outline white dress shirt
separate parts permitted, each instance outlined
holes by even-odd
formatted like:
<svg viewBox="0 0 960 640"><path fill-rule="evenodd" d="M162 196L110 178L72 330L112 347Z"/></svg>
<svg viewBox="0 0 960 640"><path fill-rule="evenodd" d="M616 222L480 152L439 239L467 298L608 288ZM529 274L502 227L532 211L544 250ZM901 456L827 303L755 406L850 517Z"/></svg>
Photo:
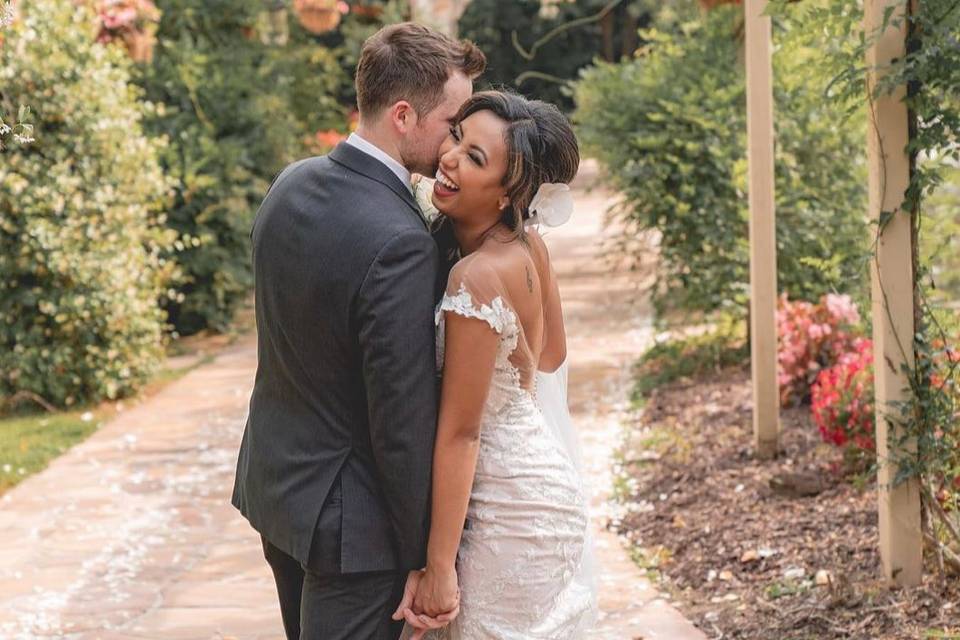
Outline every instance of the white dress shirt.
<svg viewBox="0 0 960 640"><path fill-rule="evenodd" d="M411 173L401 164L381 149L363 138L355 132L349 135L345 142L371 156L387 166L400 180L412 194L411 179Z"/></svg>

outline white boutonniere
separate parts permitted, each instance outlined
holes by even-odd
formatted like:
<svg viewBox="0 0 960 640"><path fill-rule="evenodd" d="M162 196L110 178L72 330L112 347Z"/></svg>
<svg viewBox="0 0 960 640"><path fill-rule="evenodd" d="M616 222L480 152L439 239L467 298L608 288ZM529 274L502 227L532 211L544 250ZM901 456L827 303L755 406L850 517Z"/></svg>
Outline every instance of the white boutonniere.
<svg viewBox="0 0 960 640"><path fill-rule="evenodd" d="M439 210L434 206L432 199L434 180L423 176L418 176L413 183L413 190L416 201L425 219L430 226L440 214Z"/></svg>
<svg viewBox="0 0 960 640"><path fill-rule="evenodd" d="M566 223L572 215L574 206L573 196L568 185L563 183L544 183L539 188L528 208L531 214L528 224L542 224L549 227L557 227Z"/></svg>

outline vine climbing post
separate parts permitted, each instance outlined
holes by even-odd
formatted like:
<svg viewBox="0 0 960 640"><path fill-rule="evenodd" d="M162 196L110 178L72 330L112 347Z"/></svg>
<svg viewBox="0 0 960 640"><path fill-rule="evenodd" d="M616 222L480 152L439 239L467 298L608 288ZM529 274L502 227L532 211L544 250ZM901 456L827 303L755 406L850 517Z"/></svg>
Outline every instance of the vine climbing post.
<svg viewBox="0 0 960 640"><path fill-rule="evenodd" d="M771 18L764 15L768 0L745 0L747 113L749 192L751 360L753 387L753 417L755 450L760 458L776 457L779 446L779 397L777 373L777 338L776 317L777 283L774 189L774 143L771 44Z"/></svg>
<svg viewBox="0 0 960 640"><path fill-rule="evenodd" d="M904 57L907 37L906 4L905 0L866 0L864 25L867 33L876 35L867 51L869 118L868 126L869 216L876 226L875 256L872 262L872 306L875 361L875 387L877 412L876 433L878 466L879 527L882 570L888 580L899 585L914 585L920 583L922 571L922 542L919 485L915 478L897 483L898 463L915 448L915 443L904 438L898 425L901 415L896 407L909 399L910 387L907 371L913 368L914 300L913 242L910 212L902 208L910 177L910 164L908 154L908 111L904 101L906 88L902 86L889 93L878 94L874 88L891 62Z"/></svg>

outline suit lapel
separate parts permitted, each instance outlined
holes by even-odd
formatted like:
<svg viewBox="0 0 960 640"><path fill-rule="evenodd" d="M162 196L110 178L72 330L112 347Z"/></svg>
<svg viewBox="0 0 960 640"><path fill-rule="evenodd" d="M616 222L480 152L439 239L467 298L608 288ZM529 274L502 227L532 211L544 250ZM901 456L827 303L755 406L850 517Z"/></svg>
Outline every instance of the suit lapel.
<svg viewBox="0 0 960 640"><path fill-rule="evenodd" d="M393 191L411 210L426 228L427 224L419 207L410 190L390 169L377 159L347 143L341 142L329 155L330 159L349 169L381 184Z"/></svg>

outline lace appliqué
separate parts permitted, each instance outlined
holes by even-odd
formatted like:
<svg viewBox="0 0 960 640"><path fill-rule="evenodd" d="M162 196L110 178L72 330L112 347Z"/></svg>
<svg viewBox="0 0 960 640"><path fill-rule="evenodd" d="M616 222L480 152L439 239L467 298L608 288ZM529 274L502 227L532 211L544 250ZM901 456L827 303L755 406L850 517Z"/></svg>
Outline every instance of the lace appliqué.
<svg viewBox="0 0 960 640"><path fill-rule="evenodd" d="M451 311L465 317L477 318L485 321L499 334L503 334L508 327L515 328L516 320L514 313L504 304L502 297L498 296L492 300L489 305L483 304L478 307L474 304L472 297L465 285L461 284L457 294L453 296L446 294L437 308L435 320L438 326L440 324L441 314L446 311Z"/></svg>
<svg viewBox="0 0 960 640"><path fill-rule="evenodd" d="M495 371L487 401L487 419L499 412L520 394L527 393L521 386L519 370L510 362L510 357L518 347L520 330L516 315L505 303L499 295L488 304L477 305L463 283L456 295L445 295L437 307L435 318L437 329L436 370L441 371L443 367L445 340L445 323L443 319L443 313L449 311L465 317L478 319L484 321L501 336L495 366Z"/></svg>

